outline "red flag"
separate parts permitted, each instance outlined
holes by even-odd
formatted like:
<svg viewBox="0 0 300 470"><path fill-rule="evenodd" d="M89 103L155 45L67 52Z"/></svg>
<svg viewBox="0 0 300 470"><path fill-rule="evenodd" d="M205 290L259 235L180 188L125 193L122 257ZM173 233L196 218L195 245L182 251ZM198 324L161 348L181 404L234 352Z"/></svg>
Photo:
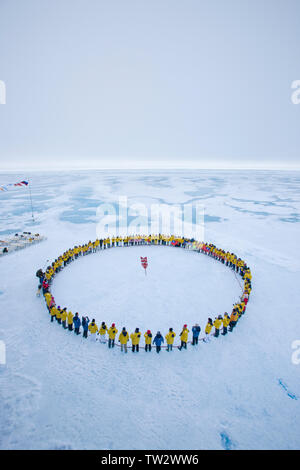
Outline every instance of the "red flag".
<svg viewBox="0 0 300 470"><path fill-rule="evenodd" d="M143 266L145 270L145 274L146 274L146 270L148 266L148 264L147 257L140 257L142 266Z"/></svg>

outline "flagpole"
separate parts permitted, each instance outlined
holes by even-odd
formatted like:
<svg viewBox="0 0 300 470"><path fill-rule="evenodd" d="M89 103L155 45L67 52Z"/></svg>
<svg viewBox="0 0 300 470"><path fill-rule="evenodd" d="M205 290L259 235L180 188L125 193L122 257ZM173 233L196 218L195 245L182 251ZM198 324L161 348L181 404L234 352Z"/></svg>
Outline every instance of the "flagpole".
<svg viewBox="0 0 300 470"><path fill-rule="evenodd" d="M32 216L33 222L35 222L34 218L33 207L32 199L31 188L30 182L28 179L28 184L30 199L31 206Z"/></svg>

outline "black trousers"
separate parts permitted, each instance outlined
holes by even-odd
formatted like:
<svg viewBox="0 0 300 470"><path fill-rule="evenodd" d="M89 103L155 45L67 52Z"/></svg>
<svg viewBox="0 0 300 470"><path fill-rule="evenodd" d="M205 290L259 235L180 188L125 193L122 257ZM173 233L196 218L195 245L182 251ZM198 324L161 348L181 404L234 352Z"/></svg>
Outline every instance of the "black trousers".
<svg viewBox="0 0 300 470"><path fill-rule="evenodd" d="M108 342L108 346L109 348L113 348L115 344L115 340L114 339L110 339L109 337Z"/></svg>
<svg viewBox="0 0 300 470"><path fill-rule="evenodd" d="M187 349L187 343L183 341L181 341L181 344L179 348L177 349L181 350L183 348Z"/></svg>
<svg viewBox="0 0 300 470"><path fill-rule="evenodd" d="M234 327L235 327L237 322L235 321L231 321L229 325L229 331L232 331Z"/></svg>
<svg viewBox="0 0 300 470"><path fill-rule="evenodd" d="M167 350L168 351L172 351L173 345L172 344L168 344L167 347L166 351Z"/></svg>
<svg viewBox="0 0 300 470"><path fill-rule="evenodd" d="M198 344L198 336L196 337L193 336L192 345L194 345Z"/></svg>
<svg viewBox="0 0 300 470"><path fill-rule="evenodd" d="M151 344L146 344L145 346L145 350L146 352L149 351L150 353L151 349Z"/></svg>
<svg viewBox="0 0 300 470"><path fill-rule="evenodd" d="M73 326L74 325L70 324L69 323L68 328L71 332L73 330Z"/></svg>
<svg viewBox="0 0 300 470"><path fill-rule="evenodd" d="M88 337L88 330L84 330L83 333L83 337L86 338Z"/></svg>
<svg viewBox="0 0 300 470"><path fill-rule="evenodd" d="M161 349L161 346L157 345L156 346L156 352L159 353Z"/></svg>
<svg viewBox="0 0 300 470"><path fill-rule="evenodd" d="M81 327L78 327L74 329L74 334L75 332L78 336L79 332L79 328Z"/></svg>
<svg viewBox="0 0 300 470"><path fill-rule="evenodd" d="M223 330L222 335L226 335L227 333L227 327L223 327Z"/></svg>
<svg viewBox="0 0 300 470"><path fill-rule="evenodd" d="M67 329L66 322L66 320L65 320L63 321L62 322L63 328L66 329Z"/></svg>
<svg viewBox="0 0 300 470"><path fill-rule="evenodd" d="M55 317L56 319L56 316L55 315L51 315L51 321L52 323Z"/></svg>
<svg viewBox="0 0 300 470"><path fill-rule="evenodd" d="M215 328L215 331L214 336L217 337L219 336L219 329Z"/></svg>
<svg viewBox="0 0 300 470"><path fill-rule="evenodd" d="M138 352L139 350L139 344L135 345L132 345L132 352L136 352L134 351Z"/></svg>

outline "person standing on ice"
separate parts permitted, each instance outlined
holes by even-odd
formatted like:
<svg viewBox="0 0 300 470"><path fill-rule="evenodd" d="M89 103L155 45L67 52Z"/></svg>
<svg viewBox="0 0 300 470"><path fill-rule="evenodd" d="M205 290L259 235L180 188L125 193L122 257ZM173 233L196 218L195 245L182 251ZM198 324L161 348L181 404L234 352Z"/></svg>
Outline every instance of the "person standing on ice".
<svg viewBox="0 0 300 470"><path fill-rule="evenodd" d="M49 292L49 283L45 280L43 280L42 285L42 289L44 295L46 293Z"/></svg>
<svg viewBox="0 0 300 470"><path fill-rule="evenodd" d="M106 322L102 322L101 327L99 329L98 333L100 336L100 343L106 343L106 337L107 327L105 323Z"/></svg>
<svg viewBox="0 0 300 470"><path fill-rule="evenodd" d="M64 329L67 329L66 322L67 316L67 312L66 310L68 309L64 308L61 313L61 315L62 325Z"/></svg>
<svg viewBox="0 0 300 470"><path fill-rule="evenodd" d="M50 305L52 298L51 294L49 293L51 292L46 292L44 295L45 300L47 305L48 310L50 311Z"/></svg>
<svg viewBox="0 0 300 470"><path fill-rule="evenodd" d="M74 333L78 335L79 335L81 323L80 319L78 315L78 312L76 312L74 318L73 317L74 329Z"/></svg>
<svg viewBox="0 0 300 470"><path fill-rule="evenodd" d="M42 270L43 269L39 269L36 273L36 277L40 278L39 279L40 285L42 285L44 278L44 274Z"/></svg>
<svg viewBox="0 0 300 470"><path fill-rule="evenodd" d="M120 333L118 341L121 343L121 352L125 351L126 354L127 352L127 342L129 341L129 337L128 332L127 332L125 327L123 327L122 330L122 332Z"/></svg>
<svg viewBox="0 0 300 470"><path fill-rule="evenodd" d="M230 318L227 312L225 312L223 319L223 330L221 334L224 335L228 334L227 333L227 329L229 325L230 321Z"/></svg>
<svg viewBox="0 0 300 470"><path fill-rule="evenodd" d="M83 315L81 323L83 328L83 337L86 338L88 337L89 319L88 316L84 317Z"/></svg>
<svg viewBox="0 0 300 470"><path fill-rule="evenodd" d="M61 324L61 319L62 311L60 307L60 306L57 307L57 311L56 318L58 323Z"/></svg>
<svg viewBox="0 0 300 470"><path fill-rule="evenodd" d="M188 335L189 331L186 324L183 327L183 329L180 335L181 344L178 348L180 351L183 348L187 349L187 347Z"/></svg>
<svg viewBox="0 0 300 470"><path fill-rule="evenodd" d="M151 331L150 330L146 330L148 331L144 334L145 342L145 352L149 351L149 352L151 351L152 335Z"/></svg>
<svg viewBox="0 0 300 470"><path fill-rule="evenodd" d="M73 315L71 311L70 312L69 310L67 319L68 325L69 332L70 331L74 330L73 329Z"/></svg>
<svg viewBox="0 0 300 470"><path fill-rule="evenodd" d="M164 339L160 332L161 331L158 331L153 341L153 345L154 343L156 346L156 352L159 353L161 349L161 345L164 341Z"/></svg>
<svg viewBox="0 0 300 470"><path fill-rule="evenodd" d="M222 320L223 320L221 315L220 315L216 318L215 319L213 325L215 327L215 331L214 336L217 337L219 336L219 330L222 324Z"/></svg>
<svg viewBox="0 0 300 470"><path fill-rule="evenodd" d="M95 319L92 319L92 322L89 324L88 329L90 332L91 336L91 340L96 341L96 334L98 330L98 327L96 323L95 324Z"/></svg>
<svg viewBox="0 0 300 470"><path fill-rule="evenodd" d="M245 304L246 307L248 302L249 296L249 294L248 293L244 293L242 296L242 299Z"/></svg>
<svg viewBox="0 0 300 470"><path fill-rule="evenodd" d="M51 309L51 321L52 323L55 317L56 319L57 310L56 306L53 306Z"/></svg>
<svg viewBox="0 0 300 470"><path fill-rule="evenodd" d="M169 331L165 337L167 342L167 349L165 350L169 351L167 352L172 351L174 340L176 334L173 330L173 328L169 328Z"/></svg>
<svg viewBox="0 0 300 470"><path fill-rule="evenodd" d="M201 329L199 325L199 324L196 323L192 328L193 337L192 341L192 345L194 345L198 344L198 339Z"/></svg>
<svg viewBox="0 0 300 470"><path fill-rule="evenodd" d="M109 340L108 341L108 346L109 348L113 348L115 344L115 338L118 331L115 326L115 323L112 323L112 324L108 331Z"/></svg>
<svg viewBox="0 0 300 470"><path fill-rule="evenodd" d="M230 317L229 330L231 332L232 332L234 327L235 327L238 320L238 311L235 309L234 308Z"/></svg>
<svg viewBox="0 0 300 470"><path fill-rule="evenodd" d="M208 341L209 339L209 335L212 329L213 325L212 319L210 318L209 317L205 328L206 339L204 340Z"/></svg>
<svg viewBox="0 0 300 470"><path fill-rule="evenodd" d="M130 336L130 338L132 342L132 352L138 352L139 350L139 343L141 335L140 331L139 333L139 328L136 328L134 334L133 332Z"/></svg>

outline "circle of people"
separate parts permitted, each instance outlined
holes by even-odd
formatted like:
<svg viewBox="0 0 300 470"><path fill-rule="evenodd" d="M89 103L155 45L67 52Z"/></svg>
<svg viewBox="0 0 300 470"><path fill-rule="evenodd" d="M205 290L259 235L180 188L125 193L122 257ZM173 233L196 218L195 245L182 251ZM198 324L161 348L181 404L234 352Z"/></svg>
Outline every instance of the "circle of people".
<svg viewBox="0 0 300 470"><path fill-rule="evenodd" d="M94 319L90 320L86 315L80 319L78 311L74 314L65 307L61 308L56 302L51 292L51 286L54 276L73 261L83 256L116 246L153 245L168 245L197 251L211 257L227 266L240 275L244 282L242 294L238 302L234 304L230 316L226 311L223 315L218 315L213 319L209 317L205 329L205 336L199 339L201 328L197 322L192 328L192 341L188 341L190 331L187 324L183 325L180 335L180 345L176 346L178 350L187 349L187 344L197 345L199 340L208 341L211 336L218 337L222 328L222 335L226 335L228 331L232 332L241 316L245 313L252 287L251 282L252 278L251 271L246 262L239 258L235 254L218 248L214 245L182 237L159 235L138 235L123 237L115 237L103 239L97 239L93 242L89 241L87 244L76 246L67 250L50 264L45 271L39 269L35 275L40 279L37 293L39 297L42 291L52 323L55 319L65 329L72 331L77 335L81 334L80 330L81 326L83 338L91 337L95 342L98 338L100 343L108 343L108 348L114 348L117 338L122 352L128 353L128 343L131 339L131 348L133 353L139 351L142 334L138 327L131 335L124 326L117 337L118 331L114 322L109 328L103 320L99 328ZM147 330L144 334L145 344L144 348L146 352L151 351L153 344L158 354L164 346L168 352L172 351L176 334L170 327L168 332L164 337L159 330L153 338L151 330ZM162 345L166 339L166 346Z"/></svg>

